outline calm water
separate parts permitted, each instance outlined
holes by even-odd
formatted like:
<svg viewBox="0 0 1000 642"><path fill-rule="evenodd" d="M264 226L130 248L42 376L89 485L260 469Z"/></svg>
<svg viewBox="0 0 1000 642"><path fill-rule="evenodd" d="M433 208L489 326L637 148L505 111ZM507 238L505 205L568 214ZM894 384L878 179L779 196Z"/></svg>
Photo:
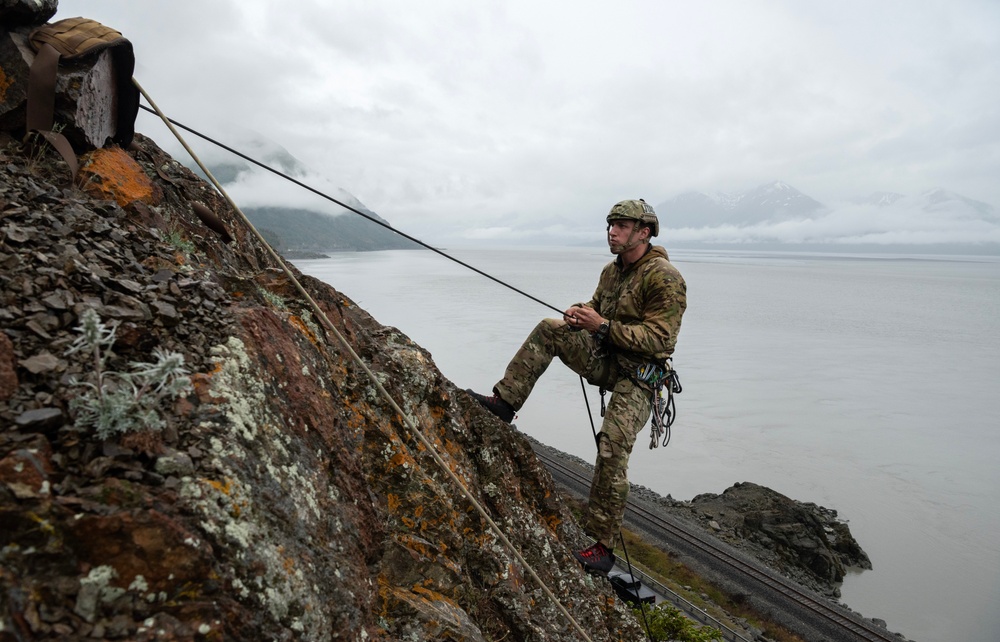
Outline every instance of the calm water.
<svg viewBox="0 0 1000 642"><path fill-rule="evenodd" d="M1000 263L996 257L922 257L674 251L671 257L687 279L689 303L674 360L684 386L669 448L649 451L642 433L632 458L630 480L679 499L723 490L735 482L754 481L797 499L837 509L872 560L875 570L851 574L842 586L843 602L867 616L885 619L891 629L919 642L1000 641L1000 423L995 398L1000 378ZM442 372L458 386L488 391L537 319L556 314L429 251L338 254L327 260L297 262L300 269L340 289L385 324L395 326L430 351ZM561 248L541 250L453 250L455 256L561 309L590 297L608 254L597 249ZM578 378L556 361L515 420L519 429L556 447L591 460L595 451ZM590 402L596 413L598 397L591 389Z"/></svg>

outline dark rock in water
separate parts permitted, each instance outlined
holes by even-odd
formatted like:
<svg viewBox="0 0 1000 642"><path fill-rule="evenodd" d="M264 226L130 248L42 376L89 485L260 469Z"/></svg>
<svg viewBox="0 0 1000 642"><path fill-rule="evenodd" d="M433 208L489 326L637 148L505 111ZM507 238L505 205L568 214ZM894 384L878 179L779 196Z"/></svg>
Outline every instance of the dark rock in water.
<svg viewBox="0 0 1000 642"><path fill-rule="evenodd" d="M304 260L326 259L330 258L328 254L313 251L303 250L282 250L280 253L283 258L293 261Z"/></svg>
<svg viewBox="0 0 1000 642"><path fill-rule="evenodd" d="M728 539L743 539L758 545L773 554L768 562L787 574L799 576L805 573L811 581L806 584L817 584L828 593L836 591L836 584L842 581L847 567L871 568L871 561L851 534L847 524L837 519L837 511L791 499L771 489L753 483L745 482L735 484L720 495L706 494L695 496L690 503L690 510L706 523L716 523L719 530L728 535Z"/></svg>

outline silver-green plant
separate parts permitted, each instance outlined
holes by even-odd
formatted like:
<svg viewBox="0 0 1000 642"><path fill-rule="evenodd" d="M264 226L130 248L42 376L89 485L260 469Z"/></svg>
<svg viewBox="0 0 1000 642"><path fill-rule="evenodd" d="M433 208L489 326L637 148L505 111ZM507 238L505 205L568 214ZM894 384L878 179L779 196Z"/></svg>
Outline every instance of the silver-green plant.
<svg viewBox="0 0 1000 642"><path fill-rule="evenodd" d="M166 233L165 238L166 242L176 249L187 254L192 254L196 249L193 243L184 239L180 231L176 229L171 229Z"/></svg>
<svg viewBox="0 0 1000 642"><path fill-rule="evenodd" d="M108 439L114 435L145 430L161 430L166 424L160 412L163 403L189 392L192 387L188 372L184 367L184 356L178 353L154 349L155 363L131 362L131 372L123 373L106 370L106 363L115 339L117 324L105 325L93 309L88 309L81 316L81 322L77 329L80 334L67 351L67 355L79 352L91 354L93 358L94 372L92 381L71 380L71 385L86 387L86 392L70 400L70 409L76 413L75 425L79 428L94 427L99 438Z"/></svg>

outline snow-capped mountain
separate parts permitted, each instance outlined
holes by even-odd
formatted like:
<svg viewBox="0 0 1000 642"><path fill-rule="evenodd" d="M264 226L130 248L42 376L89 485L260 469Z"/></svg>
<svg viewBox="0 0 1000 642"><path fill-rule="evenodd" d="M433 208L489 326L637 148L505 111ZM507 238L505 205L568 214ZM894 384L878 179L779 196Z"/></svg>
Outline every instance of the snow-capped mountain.
<svg viewBox="0 0 1000 642"><path fill-rule="evenodd" d="M881 207L888 207L907 196L896 192L882 191L876 191L865 197L854 197L849 202L860 205L875 205Z"/></svg>
<svg viewBox="0 0 1000 642"><path fill-rule="evenodd" d="M920 195L919 199L925 212L936 212L949 213L952 217L970 220L982 220L994 222L1000 222L1000 217L992 205L966 197L961 195L941 188L937 188Z"/></svg>
<svg viewBox="0 0 1000 642"><path fill-rule="evenodd" d="M697 192L684 193L657 206L661 223L675 243L804 245L875 247L902 246L927 248L941 247L953 252L994 252L1000 242L1000 216L992 205L940 188L911 196L890 192L880 192L825 206L784 183L774 182L746 192L709 195Z"/></svg>
<svg viewBox="0 0 1000 642"><path fill-rule="evenodd" d="M693 191L683 193L656 206L656 211L664 225L672 228L693 227L713 227L726 224L741 226L766 222L774 222L815 217L826 211L824 205L784 182L774 181L743 192L717 192L710 194Z"/></svg>

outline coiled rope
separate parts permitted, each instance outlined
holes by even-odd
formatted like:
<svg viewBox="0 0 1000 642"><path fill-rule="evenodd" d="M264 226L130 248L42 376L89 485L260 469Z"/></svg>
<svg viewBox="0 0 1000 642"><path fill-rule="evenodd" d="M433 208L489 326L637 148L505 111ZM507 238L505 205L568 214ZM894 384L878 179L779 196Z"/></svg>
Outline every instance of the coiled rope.
<svg viewBox="0 0 1000 642"><path fill-rule="evenodd" d="M505 546L531 576L586 642L593 641L507 537L457 475L452 471L431 442L411 417L404 412L370 369L301 284L292 271L253 225L187 143L139 83L133 77L133 82L154 112L160 118L237 214L241 220L260 242L272 258L280 266L324 326L332 333L369 378L380 394L403 420L411 432L428 450L435 462L473 506ZM327 197L340 205L365 216L353 208ZM488 277L514 290L493 277ZM534 300L547 305L529 295L525 295ZM490 276L477 270L481 275Z"/></svg>

